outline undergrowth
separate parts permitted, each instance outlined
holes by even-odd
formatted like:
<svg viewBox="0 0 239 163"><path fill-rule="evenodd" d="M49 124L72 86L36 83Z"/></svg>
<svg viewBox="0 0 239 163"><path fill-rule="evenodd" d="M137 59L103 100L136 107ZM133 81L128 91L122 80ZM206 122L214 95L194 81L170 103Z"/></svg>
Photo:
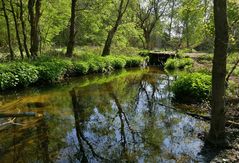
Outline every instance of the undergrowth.
<svg viewBox="0 0 239 163"><path fill-rule="evenodd" d="M145 58L138 56L113 55L103 57L99 55L95 55L90 53L86 53L76 57L72 59L56 55L51 55L49 54L40 56L35 60L16 61L11 63L0 63L0 90L11 89L17 87L26 87L30 85L35 83L40 82L52 83L57 82L63 79L67 76L79 75L83 75L91 73L102 73L110 71L127 67L138 67L142 65L145 60Z"/></svg>

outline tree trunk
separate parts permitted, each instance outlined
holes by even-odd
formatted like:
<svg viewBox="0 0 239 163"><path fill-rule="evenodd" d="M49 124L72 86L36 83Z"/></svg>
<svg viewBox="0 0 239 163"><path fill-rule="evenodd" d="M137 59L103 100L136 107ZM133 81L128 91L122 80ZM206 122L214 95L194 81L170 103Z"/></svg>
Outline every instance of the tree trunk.
<svg viewBox="0 0 239 163"><path fill-rule="evenodd" d="M5 4L4 0L2 0L2 8L4 13L4 17L6 22L8 39L8 43L10 55L10 59L13 60L14 60L15 56L12 48L11 39L10 29L9 20L7 13Z"/></svg>
<svg viewBox="0 0 239 163"><path fill-rule="evenodd" d="M186 45L189 50L190 46L190 42L189 39L190 41L189 34L189 30L188 19L185 24L186 24Z"/></svg>
<svg viewBox="0 0 239 163"><path fill-rule="evenodd" d="M115 26L115 27L111 29L108 33L107 39L106 39L104 47L102 54L102 56L105 56L110 55L110 50L113 38L117 30L118 26Z"/></svg>
<svg viewBox="0 0 239 163"><path fill-rule="evenodd" d="M171 40L172 30L173 19L174 15L175 5L175 0L172 0L172 4L171 9L170 18L169 31L169 40Z"/></svg>
<svg viewBox="0 0 239 163"><path fill-rule="evenodd" d="M27 44L27 35L25 22L23 16L23 5L22 0L20 0L20 18L22 30L23 36L23 43L26 54L29 59L30 57L30 55Z"/></svg>
<svg viewBox="0 0 239 163"><path fill-rule="evenodd" d="M31 55L34 59L38 54L39 44L40 40L39 31L39 22L41 14L40 12L41 4L41 0L29 0L28 2L29 20L31 28L31 36L30 34L31 40L31 47L30 49ZM35 14L34 11L34 6L35 8Z"/></svg>
<svg viewBox="0 0 239 163"><path fill-rule="evenodd" d="M20 53L22 60L24 58L22 45L20 37L19 32L18 24L16 16L15 11L12 0L10 0L10 4L12 15L14 20L15 28L16 36L17 40Z"/></svg>
<svg viewBox="0 0 239 163"><path fill-rule="evenodd" d="M68 42L66 56L68 57L72 57L73 55L75 40L75 26L76 10L76 4L77 0L72 0L71 5L71 11L70 26L69 40Z"/></svg>
<svg viewBox="0 0 239 163"><path fill-rule="evenodd" d="M105 56L110 55L110 50L113 38L120 24L121 24L122 18L128 6L129 2L129 0L127 0L125 6L124 5L124 0L121 0L120 3L118 11L118 16L116 21L113 27L108 33L107 39L106 39L102 54L102 56Z"/></svg>
<svg viewBox="0 0 239 163"><path fill-rule="evenodd" d="M147 50L151 50L151 36L150 38L151 33L147 31L144 31L144 35L146 48Z"/></svg>
<svg viewBox="0 0 239 163"><path fill-rule="evenodd" d="M227 7L226 0L214 0L214 12L215 34L215 45L213 62L212 77L212 106L211 117L212 117L211 121L209 134L207 138L208 141L214 145L223 146L226 144L225 125L225 87L226 67L226 63L228 43L228 32L227 11Z"/></svg>

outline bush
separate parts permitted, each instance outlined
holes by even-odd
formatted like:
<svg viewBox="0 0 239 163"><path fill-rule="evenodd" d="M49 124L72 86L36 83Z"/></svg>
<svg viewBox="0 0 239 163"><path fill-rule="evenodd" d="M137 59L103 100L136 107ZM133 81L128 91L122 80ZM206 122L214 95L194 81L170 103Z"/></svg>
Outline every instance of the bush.
<svg viewBox="0 0 239 163"><path fill-rule="evenodd" d="M168 70L172 70L177 68L177 64L176 66L177 63L176 63L178 59L175 59L169 58L166 62L164 66L164 68Z"/></svg>
<svg viewBox="0 0 239 163"><path fill-rule="evenodd" d="M209 53L210 54L204 54L197 57L197 62L201 63L202 64L207 64L212 62L213 58L213 54Z"/></svg>
<svg viewBox="0 0 239 163"><path fill-rule="evenodd" d="M143 64L143 63L145 59L139 56L121 56L124 60L125 58L126 64L125 66L128 67L137 67Z"/></svg>
<svg viewBox="0 0 239 163"><path fill-rule="evenodd" d="M139 51L139 55L143 57L145 57L149 56L150 51L148 50L144 50L140 52Z"/></svg>
<svg viewBox="0 0 239 163"><path fill-rule="evenodd" d="M97 72L106 72L107 70L108 63L107 62L105 58L103 57L99 57L95 58L95 60L93 61L95 64L96 66L97 64L98 70ZM92 61L92 60L91 58L91 63Z"/></svg>
<svg viewBox="0 0 239 163"><path fill-rule="evenodd" d="M193 60L190 58L182 58L184 59L180 59L177 66L179 69L183 69L187 67L191 67L193 64Z"/></svg>
<svg viewBox="0 0 239 163"><path fill-rule="evenodd" d="M18 85L26 87L27 86L32 83L36 82L38 79L39 71L38 73L37 67L28 63L22 62L16 62L11 64L10 65L10 70L15 76L15 77L18 81Z"/></svg>
<svg viewBox="0 0 239 163"><path fill-rule="evenodd" d="M89 64L87 62L83 61L80 61L72 63L74 64L74 72L76 72L78 74L87 74L89 69Z"/></svg>
<svg viewBox="0 0 239 163"><path fill-rule="evenodd" d="M103 72L107 71L107 68L108 64L105 58L106 57L99 56L101 55L97 55L90 53L84 53L79 56L79 60L87 62L89 66L89 71L94 73L95 72Z"/></svg>
<svg viewBox="0 0 239 163"><path fill-rule="evenodd" d="M47 55L42 56L33 61L31 59L31 64L26 62L19 62L21 61L10 63L6 63L0 64L0 90L4 90L10 88L21 86L25 87L32 83L39 82L53 82L58 81L64 77L72 72L83 75L89 72L105 72L114 69L118 69L126 67L124 66L131 67L140 66L144 62L144 58L137 56L116 56L110 55L112 56L103 57L99 55L95 55L91 53L85 53L75 58L74 57L75 61L71 61L71 60L67 58L63 58L59 57L58 52L54 57ZM48 52L52 54L54 52Z"/></svg>
<svg viewBox="0 0 239 163"><path fill-rule="evenodd" d="M18 81L15 77L15 75L10 72L1 72L0 75L0 86L1 90L4 90L10 88L16 87L18 83Z"/></svg>
<svg viewBox="0 0 239 163"><path fill-rule="evenodd" d="M213 59L213 54L209 54L211 53L207 54L204 54L198 57L198 61L201 62L206 61L210 62L209 61L211 62Z"/></svg>
<svg viewBox="0 0 239 163"><path fill-rule="evenodd" d="M108 64L108 66L113 67L111 68L117 69L124 68L126 64L126 63L125 59L118 57L112 56L108 56L105 58Z"/></svg>
<svg viewBox="0 0 239 163"><path fill-rule="evenodd" d="M0 66L0 84L1 90L2 90L19 86L24 87L25 87L37 81L38 79L38 72L37 67L34 66L25 62L14 62L12 63L4 64Z"/></svg>
<svg viewBox="0 0 239 163"><path fill-rule="evenodd" d="M173 83L172 90L174 94L174 99L179 102L192 102L192 103L196 102L200 102L204 100L206 100L210 97L211 83L211 76L205 74L199 73L193 73L191 74L184 74L182 75Z"/></svg>
<svg viewBox="0 0 239 163"><path fill-rule="evenodd" d="M164 66L165 69L169 70L173 70L178 68L179 69L183 69L189 67L191 67L193 64L193 60L190 58L175 59L169 58L166 62Z"/></svg>
<svg viewBox="0 0 239 163"><path fill-rule="evenodd" d="M67 71L72 71L73 67L73 65L71 61L70 60L66 60L60 59L59 58L55 59L50 58L50 59L46 61L43 59L44 60L39 59L35 64L38 68L39 74L39 80L47 82L52 82L60 80L62 78L63 78Z"/></svg>

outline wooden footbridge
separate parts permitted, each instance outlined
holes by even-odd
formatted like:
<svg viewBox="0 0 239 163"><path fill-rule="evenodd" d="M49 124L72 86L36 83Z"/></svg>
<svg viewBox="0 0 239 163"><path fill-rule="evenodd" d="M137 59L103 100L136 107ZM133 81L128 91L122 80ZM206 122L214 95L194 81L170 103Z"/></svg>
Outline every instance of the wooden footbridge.
<svg viewBox="0 0 239 163"><path fill-rule="evenodd" d="M149 51L151 52L143 53L138 54L141 56L148 56L149 58L149 63L150 65L154 65L163 66L166 61L168 60L166 59L173 58L177 55L176 54L175 52L163 51L165 52L155 51Z"/></svg>

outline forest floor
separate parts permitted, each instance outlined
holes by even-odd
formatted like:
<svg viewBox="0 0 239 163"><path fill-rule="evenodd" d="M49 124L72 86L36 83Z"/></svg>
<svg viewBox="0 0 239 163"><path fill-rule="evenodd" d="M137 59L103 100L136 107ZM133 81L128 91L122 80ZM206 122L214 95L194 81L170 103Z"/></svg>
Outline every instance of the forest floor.
<svg viewBox="0 0 239 163"><path fill-rule="evenodd" d="M208 159L209 162L218 163L226 162L231 163L238 163L239 161L239 92L239 79L238 75L233 74L230 78L230 81L232 81L237 84L231 88L228 88L230 93L227 96L226 110L226 114L227 120L232 122L236 125L230 126L229 124L226 129L228 136L229 147L220 151L218 148L211 148L205 147L205 151L201 151L207 153L206 156L209 160ZM199 70L206 69L207 71L211 71L212 65L212 58L210 57L205 57L205 55L209 55L210 54L202 53L188 53L185 55L195 60L194 68ZM199 106L199 107L205 110L209 116L210 112L210 108L208 104L206 104Z"/></svg>

